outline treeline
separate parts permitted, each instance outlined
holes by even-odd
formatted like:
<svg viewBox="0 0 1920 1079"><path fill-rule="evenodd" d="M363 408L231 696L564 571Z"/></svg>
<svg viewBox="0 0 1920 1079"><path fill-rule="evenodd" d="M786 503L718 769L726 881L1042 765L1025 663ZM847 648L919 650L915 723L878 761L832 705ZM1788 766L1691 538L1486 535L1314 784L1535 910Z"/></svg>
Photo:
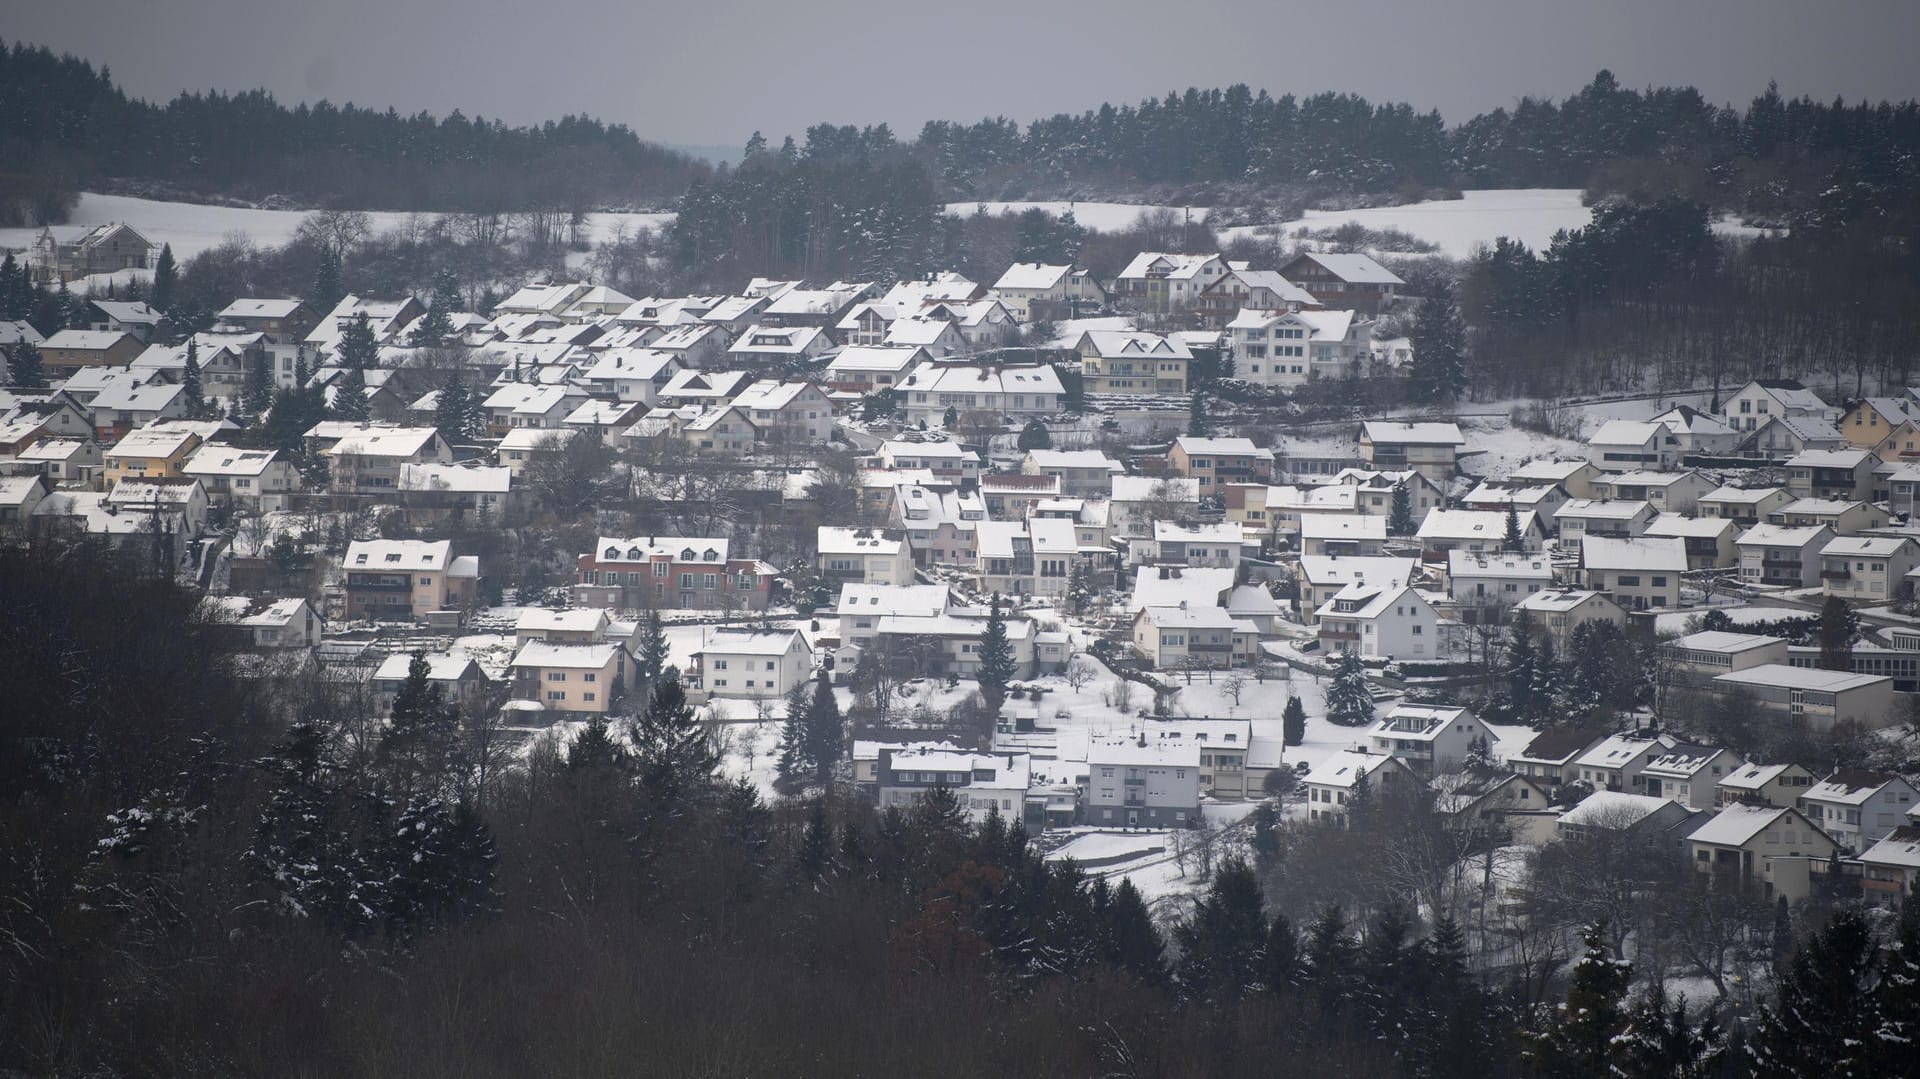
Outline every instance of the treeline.
<svg viewBox="0 0 1920 1079"><path fill-rule="evenodd" d="M0 47L0 200L0 224L36 224L62 221L78 189L114 184L196 197L283 198L302 204L393 210L504 211L541 207L567 210L636 203L653 204L679 196L708 166L642 139L625 126L574 115L526 128L454 113L441 117L320 102L286 107L264 91L185 93L161 105L130 97L88 61L17 43Z"/></svg>

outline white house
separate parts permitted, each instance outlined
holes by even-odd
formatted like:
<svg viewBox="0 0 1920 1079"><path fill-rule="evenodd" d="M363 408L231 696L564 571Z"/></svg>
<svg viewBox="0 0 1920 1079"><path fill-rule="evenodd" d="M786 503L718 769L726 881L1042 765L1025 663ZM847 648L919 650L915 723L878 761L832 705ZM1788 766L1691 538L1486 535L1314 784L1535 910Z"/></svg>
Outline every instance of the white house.
<svg viewBox="0 0 1920 1079"><path fill-rule="evenodd" d="M707 631L704 641L691 654L690 686L703 690L709 698L779 699L812 676L813 652L804 635L795 630L768 631L720 626Z"/></svg>
<svg viewBox="0 0 1920 1079"><path fill-rule="evenodd" d="M1609 593L1624 607L1635 609L1679 607L1681 600L1682 575L1688 570L1687 553L1682 539L1643 537L1631 539L1589 537L1581 549L1583 587Z"/></svg>
<svg viewBox="0 0 1920 1079"><path fill-rule="evenodd" d="M1497 737L1484 723L1467 708L1400 703L1394 706L1368 730L1371 752L1398 758L1417 774L1428 778L1458 770L1478 743L1490 754Z"/></svg>
<svg viewBox="0 0 1920 1079"><path fill-rule="evenodd" d="M1633 471L1670 469L1679 462L1678 439L1662 424L1646 421L1610 420L1602 425L1588 440L1590 461L1601 471Z"/></svg>
<svg viewBox="0 0 1920 1079"><path fill-rule="evenodd" d="M1858 855L1898 827L1908 824L1907 815L1915 808L1917 792L1914 786L1897 774L1857 769L1841 769L1808 788L1799 801L1801 810L1847 851Z"/></svg>
<svg viewBox="0 0 1920 1079"><path fill-rule="evenodd" d="M1821 552L1834 538L1833 530L1823 525L1790 527L1767 523L1757 525L1743 533L1736 542L1739 552L1741 581L1749 585L1768 585L1792 588L1809 587L1817 581L1821 566Z"/></svg>
<svg viewBox="0 0 1920 1079"><path fill-rule="evenodd" d="M1553 580L1553 565L1545 554L1478 553L1454 549L1448 553L1448 572L1449 594L1463 612L1493 610L1496 621L1500 612L1514 606L1527 597L1551 587Z"/></svg>
<svg viewBox="0 0 1920 1079"><path fill-rule="evenodd" d="M1390 755L1358 751L1343 751L1328 756L1313 766L1304 778L1309 821L1345 826L1349 807L1360 785L1364 783L1374 797L1399 785L1416 783L1420 780L1399 758Z"/></svg>
<svg viewBox="0 0 1920 1079"><path fill-rule="evenodd" d="M1134 649L1155 666L1164 669L1189 667L1224 668L1247 665L1257 654L1259 631L1254 622L1236 618L1226 609L1217 606L1183 603L1178 606L1145 607L1136 613L1132 630Z"/></svg>
<svg viewBox="0 0 1920 1079"><path fill-rule="evenodd" d="M1344 588L1316 610L1321 648L1328 654L1354 653L1367 658L1402 659L1430 659L1439 656L1438 616L1427 600L1411 587L1355 583Z"/></svg>
<svg viewBox="0 0 1920 1079"><path fill-rule="evenodd" d="M1751 381L1724 402L1721 418L1732 429L1742 432L1753 432L1770 419L1779 417L1819 419L1831 423L1839 418L1839 410L1830 406L1798 381L1789 379L1760 379Z"/></svg>
<svg viewBox="0 0 1920 1079"><path fill-rule="evenodd" d="M835 584L854 583L889 586L911 585L914 581L912 551L904 531L822 525L818 527L817 548L819 568L824 578Z"/></svg>
<svg viewBox="0 0 1920 1079"><path fill-rule="evenodd" d="M1907 537L1840 536L1830 541L1822 548L1820 577L1825 594L1855 601L1881 603L1889 599L1916 563L1916 545Z"/></svg>

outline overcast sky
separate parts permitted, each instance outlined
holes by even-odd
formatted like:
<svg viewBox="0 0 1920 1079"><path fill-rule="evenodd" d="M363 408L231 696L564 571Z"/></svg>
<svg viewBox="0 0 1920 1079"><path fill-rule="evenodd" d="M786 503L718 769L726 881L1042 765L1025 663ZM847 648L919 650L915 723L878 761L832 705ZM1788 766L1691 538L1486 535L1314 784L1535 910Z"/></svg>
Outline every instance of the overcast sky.
<svg viewBox="0 0 1920 1079"><path fill-rule="evenodd" d="M757 128L775 139L817 122L889 124L909 138L925 119L1030 118L1183 89L1244 83L1278 93L1345 90L1441 110L1450 123L1527 94L1565 96L1606 66L1626 85L1692 84L1714 102L1743 104L1774 78L1789 95L1882 99L1920 98L1920 68L1911 57L1920 35L1920 0L1354 0L1305 4L1284 0L976 0L960 4L831 0L828 4L731 0L665 4L625 0L64 0L10 5L1 34L103 62L134 95L164 99L183 89L266 87L284 102L320 99L443 113L453 108L523 124L577 111L628 123L644 137L672 143L736 145Z"/></svg>

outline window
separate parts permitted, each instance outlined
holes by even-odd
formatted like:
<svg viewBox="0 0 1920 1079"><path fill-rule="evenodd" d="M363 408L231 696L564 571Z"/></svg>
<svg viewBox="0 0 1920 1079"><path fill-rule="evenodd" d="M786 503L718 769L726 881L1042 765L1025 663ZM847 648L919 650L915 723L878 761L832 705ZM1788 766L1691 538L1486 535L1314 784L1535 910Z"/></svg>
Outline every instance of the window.
<svg viewBox="0 0 1920 1079"><path fill-rule="evenodd" d="M550 682L560 682L566 680L566 675L562 672L547 672L546 676L546 680Z"/></svg>
<svg viewBox="0 0 1920 1079"><path fill-rule="evenodd" d="M583 674L583 682L592 683L596 681L596 672L587 672Z"/></svg>

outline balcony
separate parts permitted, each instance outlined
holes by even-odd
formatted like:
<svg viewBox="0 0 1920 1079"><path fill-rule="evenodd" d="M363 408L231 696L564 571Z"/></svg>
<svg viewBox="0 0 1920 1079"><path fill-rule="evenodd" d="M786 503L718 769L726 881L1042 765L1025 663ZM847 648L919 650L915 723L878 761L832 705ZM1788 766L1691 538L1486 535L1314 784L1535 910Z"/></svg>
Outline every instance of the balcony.
<svg viewBox="0 0 1920 1079"><path fill-rule="evenodd" d="M1136 777L1123 778L1123 785L1136 788L1145 786L1145 778Z"/></svg>
<svg viewBox="0 0 1920 1079"><path fill-rule="evenodd" d="M1356 632L1322 629L1319 634L1320 639L1338 641L1358 641L1361 635Z"/></svg>
<svg viewBox="0 0 1920 1079"><path fill-rule="evenodd" d="M1823 568L1819 575L1822 580L1848 580L1851 576L1851 571L1843 566L1842 568Z"/></svg>
<svg viewBox="0 0 1920 1079"><path fill-rule="evenodd" d="M1232 643L1207 643L1193 642L1188 645L1188 652L1230 653L1233 649Z"/></svg>

